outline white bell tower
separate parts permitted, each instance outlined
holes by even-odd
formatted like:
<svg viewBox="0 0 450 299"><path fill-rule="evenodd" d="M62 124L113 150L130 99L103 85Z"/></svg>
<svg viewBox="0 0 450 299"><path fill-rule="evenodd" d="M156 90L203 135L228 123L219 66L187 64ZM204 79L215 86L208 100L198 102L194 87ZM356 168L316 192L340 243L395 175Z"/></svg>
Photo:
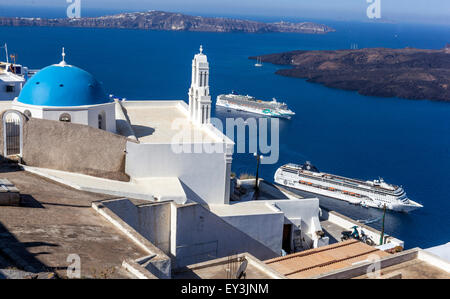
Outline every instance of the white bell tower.
<svg viewBox="0 0 450 299"><path fill-rule="evenodd" d="M191 87L189 91L189 111L191 120L199 124L206 124L210 123L211 111L211 99L209 85L209 64L207 60L207 56L203 52L203 48L204 47L200 46L200 53L196 55L193 60L192 67L192 80Z"/></svg>

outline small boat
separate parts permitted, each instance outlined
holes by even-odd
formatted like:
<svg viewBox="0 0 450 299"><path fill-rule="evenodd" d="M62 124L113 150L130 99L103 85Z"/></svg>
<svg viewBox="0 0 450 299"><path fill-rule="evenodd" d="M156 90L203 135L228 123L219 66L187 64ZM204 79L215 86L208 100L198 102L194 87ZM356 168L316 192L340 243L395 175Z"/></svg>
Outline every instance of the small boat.
<svg viewBox="0 0 450 299"><path fill-rule="evenodd" d="M262 67L263 66L262 62L261 57L258 57L257 60L257 64L256 62L255 67Z"/></svg>
<svg viewBox="0 0 450 299"><path fill-rule="evenodd" d="M365 208L369 208L368 203L367 205L366 201L362 201L360 204L361 207Z"/></svg>

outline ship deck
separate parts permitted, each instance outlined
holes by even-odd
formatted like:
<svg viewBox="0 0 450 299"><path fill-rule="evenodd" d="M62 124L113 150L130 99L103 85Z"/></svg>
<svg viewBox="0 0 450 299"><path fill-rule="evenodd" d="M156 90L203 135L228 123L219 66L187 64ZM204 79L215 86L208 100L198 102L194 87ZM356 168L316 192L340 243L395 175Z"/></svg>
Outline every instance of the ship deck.
<svg viewBox="0 0 450 299"><path fill-rule="evenodd" d="M330 174L326 173L320 173L320 176L316 176L308 174L304 170L295 168L286 165L281 168L288 169L298 171L300 176L301 175L308 178L341 185L342 186L346 186L345 184L350 185L346 187L349 187L371 192L380 193L383 195L387 195L400 196L403 194L396 195L393 193L401 187L393 185L391 186L396 190L391 190L378 186L371 185L364 181L344 177Z"/></svg>
<svg viewBox="0 0 450 299"><path fill-rule="evenodd" d="M245 98L245 96L244 95L242 99L231 97L226 95L222 95L218 97L218 98L222 100L227 101L234 104L244 106L248 106L261 109L265 109L269 108L274 109L280 109L285 110L283 109L288 109L286 104L280 102L264 101L253 98Z"/></svg>

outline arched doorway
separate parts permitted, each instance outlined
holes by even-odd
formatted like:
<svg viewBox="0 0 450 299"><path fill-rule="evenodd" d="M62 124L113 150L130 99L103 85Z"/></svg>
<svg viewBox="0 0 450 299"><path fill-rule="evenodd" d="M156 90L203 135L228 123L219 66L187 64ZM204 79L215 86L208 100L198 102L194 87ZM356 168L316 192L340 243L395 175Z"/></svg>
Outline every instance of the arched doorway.
<svg viewBox="0 0 450 299"><path fill-rule="evenodd" d="M22 156L23 144L23 118L19 111L8 111L3 114L3 125L4 147L4 157L13 156Z"/></svg>
<svg viewBox="0 0 450 299"><path fill-rule="evenodd" d="M105 111L103 111L99 113L98 118L98 128L102 130L106 130L106 115Z"/></svg>

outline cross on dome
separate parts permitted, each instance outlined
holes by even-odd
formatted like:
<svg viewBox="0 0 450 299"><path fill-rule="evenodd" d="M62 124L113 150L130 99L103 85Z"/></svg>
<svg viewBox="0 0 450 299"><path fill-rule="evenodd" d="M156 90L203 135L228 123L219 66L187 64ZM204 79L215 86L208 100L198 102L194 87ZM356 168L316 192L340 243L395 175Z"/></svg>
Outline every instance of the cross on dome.
<svg viewBox="0 0 450 299"><path fill-rule="evenodd" d="M200 54L203 54L203 47L204 46L200 45Z"/></svg>
<svg viewBox="0 0 450 299"><path fill-rule="evenodd" d="M66 66L67 64L65 61L65 55L66 57L65 49L63 46L62 51L62 55L61 53L62 57L62 60L59 65L62 66Z"/></svg>

